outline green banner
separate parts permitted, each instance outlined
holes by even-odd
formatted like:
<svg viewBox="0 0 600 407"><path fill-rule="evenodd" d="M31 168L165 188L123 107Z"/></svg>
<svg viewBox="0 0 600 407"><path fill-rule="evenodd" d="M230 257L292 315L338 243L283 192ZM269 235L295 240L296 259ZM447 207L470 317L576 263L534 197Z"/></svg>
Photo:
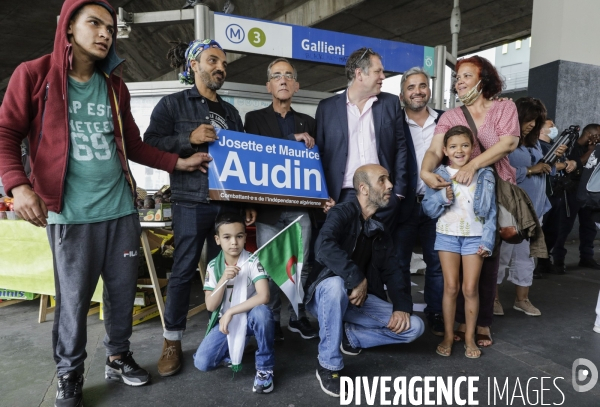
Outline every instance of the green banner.
<svg viewBox="0 0 600 407"><path fill-rule="evenodd" d="M0 287L10 290L22 291L39 294L55 295L55 290L52 255L45 229L34 226L25 221L13 220L0 220ZM93 302L101 302L102 296L102 281L100 280L92 298Z"/></svg>

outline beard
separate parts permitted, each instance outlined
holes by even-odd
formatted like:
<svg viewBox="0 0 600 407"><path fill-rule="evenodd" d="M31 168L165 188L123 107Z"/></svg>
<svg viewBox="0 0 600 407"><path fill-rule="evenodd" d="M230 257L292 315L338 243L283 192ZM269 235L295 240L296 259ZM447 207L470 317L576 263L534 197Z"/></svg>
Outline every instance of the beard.
<svg viewBox="0 0 600 407"><path fill-rule="evenodd" d="M429 101L429 98L424 94L420 94L417 96L421 96L423 100L420 102L413 102L411 99L407 98L403 98L403 103L404 101L405 108L407 108L414 111L418 111L422 109L426 106Z"/></svg>
<svg viewBox="0 0 600 407"><path fill-rule="evenodd" d="M386 195L386 191L384 191L379 194L375 194L373 190L374 189L371 189L369 194L368 201L371 205L375 206L378 208L383 208L387 206L388 205L391 198L391 195Z"/></svg>
<svg viewBox="0 0 600 407"><path fill-rule="evenodd" d="M223 75L223 79L220 80L216 78L212 77L212 75L206 71L202 70L200 70L200 77L203 83L210 89L214 91L219 90L222 86L225 80L224 78L225 74L224 72L218 70L213 73L220 73Z"/></svg>

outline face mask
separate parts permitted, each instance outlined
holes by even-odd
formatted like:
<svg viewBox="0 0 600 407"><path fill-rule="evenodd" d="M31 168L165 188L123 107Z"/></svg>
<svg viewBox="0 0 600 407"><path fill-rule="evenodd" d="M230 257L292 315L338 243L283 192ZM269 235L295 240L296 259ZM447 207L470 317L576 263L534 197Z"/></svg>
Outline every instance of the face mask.
<svg viewBox="0 0 600 407"><path fill-rule="evenodd" d="M548 137L552 140L554 140L558 135L558 129L555 127L553 127L548 130L550 130L550 134L549 132Z"/></svg>
<svg viewBox="0 0 600 407"><path fill-rule="evenodd" d="M479 83L480 85L481 79L472 89L462 96L458 96L460 101L465 105L468 106L474 103L474 102L479 96L482 92L482 90L477 90Z"/></svg>

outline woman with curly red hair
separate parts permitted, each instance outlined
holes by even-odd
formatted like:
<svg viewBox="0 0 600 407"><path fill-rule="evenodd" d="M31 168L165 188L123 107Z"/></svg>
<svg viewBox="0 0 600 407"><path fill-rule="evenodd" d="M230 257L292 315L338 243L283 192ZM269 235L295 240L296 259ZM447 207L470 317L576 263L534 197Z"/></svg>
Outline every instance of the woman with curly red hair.
<svg viewBox="0 0 600 407"><path fill-rule="evenodd" d="M503 90L503 81L494 67L487 59L477 56L458 60L456 67L456 74L453 85L454 91L472 118L476 128L472 128L460 107L444 112L435 130L435 135L422 163L421 178L430 188L441 189L451 185L433 172L444 158L443 143L444 134L451 128L460 125L470 127L477 139L473 149L471 161L453 176L453 180L465 185L469 185L480 168L493 165L500 178L511 183L516 183L515 169L511 167L507 155L518 147L520 133L519 120L515 104L508 100L492 100ZM485 259L483 264L479 282L479 296L480 302L476 333L476 342L478 346L492 346L492 340L490 328L493 320L493 311L499 262L498 254ZM464 340L465 332L464 296L458 295L455 320L460 324L456 332L455 340Z"/></svg>

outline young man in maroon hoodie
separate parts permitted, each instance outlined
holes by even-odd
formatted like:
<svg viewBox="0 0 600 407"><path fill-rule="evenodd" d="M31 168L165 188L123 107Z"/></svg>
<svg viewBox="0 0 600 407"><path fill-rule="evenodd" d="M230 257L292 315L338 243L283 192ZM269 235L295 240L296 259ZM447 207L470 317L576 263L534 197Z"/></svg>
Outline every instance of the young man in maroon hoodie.
<svg viewBox="0 0 600 407"><path fill-rule="evenodd" d="M113 72L123 61L115 53L116 14L107 1L68 0L63 3L52 53L33 61L22 63L12 75L0 111L0 173L6 192L14 197L15 210L19 216L37 226L46 227L53 255L57 303L52 337L58 380L56 406L81 406L83 401L82 392L86 339L86 316L93 292L101 274L104 282L103 300L106 335L104 342L107 354L105 378L134 386L146 384L151 375L136 364L129 349L132 326L132 311L136 289L140 228L137 211L134 205L135 184L129 170L127 159L167 171L203 171L209 156L199 153L183 160L176 154L163 152L143 143L130 111L130 96L125 85ZM32 171L29 178L25 174L21 160L20 142L27 137L30 143Z"/></svg>

